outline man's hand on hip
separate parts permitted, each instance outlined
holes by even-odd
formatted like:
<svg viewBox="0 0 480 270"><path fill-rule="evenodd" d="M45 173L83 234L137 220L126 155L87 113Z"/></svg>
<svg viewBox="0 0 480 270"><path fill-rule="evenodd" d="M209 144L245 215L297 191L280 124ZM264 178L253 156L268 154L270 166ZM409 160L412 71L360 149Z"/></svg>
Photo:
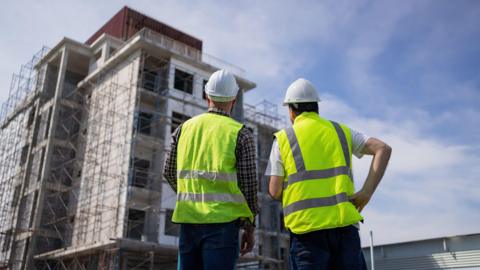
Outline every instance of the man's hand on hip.
<svg viewBox="0 0 480 270"><path fill-rule="evenodd" d="M356 193L352 195L349 199L355 206L360 213L369 201L371 197L371 194L368 193L363 190L361 190Z"/></svg>

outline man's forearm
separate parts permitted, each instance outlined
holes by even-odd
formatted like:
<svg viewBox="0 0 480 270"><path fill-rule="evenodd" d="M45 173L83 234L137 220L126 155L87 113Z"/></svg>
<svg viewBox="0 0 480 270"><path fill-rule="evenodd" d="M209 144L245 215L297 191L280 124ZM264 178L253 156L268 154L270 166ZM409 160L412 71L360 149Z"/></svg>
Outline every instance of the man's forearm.
<svg viewBox="0 0 480 270"><path fill-rule="evenodd" d="M276 176L272 175L270 178L269 187L269 193L271 197L275 200L277 200L281 201L282 199L283 191L283 187L284 177L280 176Z"/></svg>
<svg viewBox="0 0 480 270"><path fill-rule="evenodd" d="M236 163L237 171L238 183L239 187L245 198L247 202L249 207L254 215L258 213L257 190L257 178L256 157L256 153L253 134L245 128L242 128L238 135L236 152L237 164Z"/></svg>
<svg viewBox="0 0 480 270"><path fill-rule="evenodd" d="M391 149L388 145L384 144L375 151L368 175L364 185L362 189L370 196L372 196L383 176L390 158L391 153Z"/></svg>

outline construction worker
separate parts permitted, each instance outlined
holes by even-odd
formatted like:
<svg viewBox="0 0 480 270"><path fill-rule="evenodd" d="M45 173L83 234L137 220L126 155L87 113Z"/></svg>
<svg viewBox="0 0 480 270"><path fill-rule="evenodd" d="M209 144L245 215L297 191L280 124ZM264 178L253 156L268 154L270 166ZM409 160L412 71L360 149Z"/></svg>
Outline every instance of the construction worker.
<svg viewBox="0 0 480 270"><path fill-rule="evenodd" d="M196 269L214 270L234 269L238 258L239 252L243 255L251 251L254 245L254 216L258 213L255 150L253 133L243 125L230 117L239 88L233 75L225 70L219 70L211 75L205 87L208 104L208 112L192 118L177 128L172 137L171 149L166 158L164 176L177 195L176 206L173 214L172 221L180 224L180 236L178 269ZM239 248L239 228L243 228L243 232Z"/></svg>
<svg viewBox="0 0 480 270"><path fill-rule="evenodd" d="M377 139L368 137L341 124L321 118L318 113L318 104L320 100L316 88L306 79L298 79L288 87L284 102L288 106L290 118L293 126L275 133L275 140L273 144L266 173L270 175L269 192L272 197L282 201L285 227L290 231L290 258L292 269L343 269L348 270L367 269L361 249L358 231L358 222L364 220L360 213L372 196L383 175L390 157L391 149L388 145ZM368 176L361 190L355 193L351 165L352 153L360 159L363 154L374 155Z"/></svg>

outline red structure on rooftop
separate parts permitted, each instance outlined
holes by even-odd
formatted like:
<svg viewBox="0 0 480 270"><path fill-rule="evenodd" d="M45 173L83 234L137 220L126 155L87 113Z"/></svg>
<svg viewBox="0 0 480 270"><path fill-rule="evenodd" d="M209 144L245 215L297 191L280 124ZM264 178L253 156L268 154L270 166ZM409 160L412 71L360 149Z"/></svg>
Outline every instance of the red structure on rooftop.
<svg viewBox="0 0 480 270"><path fill-rule="evenodd" d="M201 51L202 51L202 41L194 37L145 15L125 6L94 34L86 41L86 44L90 45L99 37L104 33L105 33L125 41L134 35L143 28L147 28L181 42Z"/></svg>

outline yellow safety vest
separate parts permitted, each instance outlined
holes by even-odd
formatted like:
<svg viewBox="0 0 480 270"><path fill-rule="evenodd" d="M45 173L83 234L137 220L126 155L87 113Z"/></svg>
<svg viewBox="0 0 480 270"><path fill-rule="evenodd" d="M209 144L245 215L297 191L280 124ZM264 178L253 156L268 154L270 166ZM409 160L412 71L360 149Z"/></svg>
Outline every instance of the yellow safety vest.
<svg viewBox="0 0 480 270"><path fill-rule="evenodd" d="M173 214L172 221L178 223L185 223L202 224L230 222L239 218L249 218L253 223L253 214L249 208L244 196L238 187L236 165L236 157L235 153L237 137L242 125L229 117L211 113L204 113L185 122L182 126L177 148L177 195L176 206Z"/></svg>
<svg viewBox="0 0 480 270"><path fill-rule="evenodd" d="M352 203L347 199L355 192L351 170L351 150L352 146L350 130L345 126L321 118L317 113L306 112L297 116L292 127L279 131L274 135L277 139L285 169L285 173L282 202L284 214L284 222L286 227L295 234L300 234L323 229L342 227L354 224L363 219Z"/></svg>

